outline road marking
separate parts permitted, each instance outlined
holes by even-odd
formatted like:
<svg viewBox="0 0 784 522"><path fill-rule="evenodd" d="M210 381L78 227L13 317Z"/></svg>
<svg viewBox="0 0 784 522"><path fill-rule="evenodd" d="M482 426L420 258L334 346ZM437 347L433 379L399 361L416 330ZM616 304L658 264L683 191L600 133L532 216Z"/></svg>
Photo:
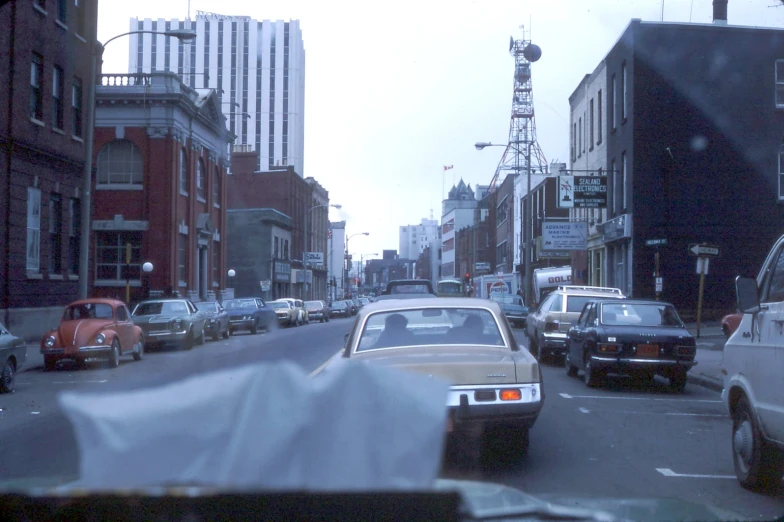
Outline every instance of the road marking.
<svg viewBox="0 0 784 522"><path fill-rule="evenodd" d="M660 398L648 397L639 397L617 396L607 396L585 395L580 395L574 396L563 393L559 393L563 398L570 399L604 399L627 400L639 400L662 401L692 402L711 403L721 403L721 400L693 399Z"/></svg>
<svg viewBox="0 0 784 522"><path fill-rule="evenodd" d="M87 380L83 381L52 381L53 384L71 384L92 383L105 383L109 381L107 380Z"/></svg>
<svg viewBox="0 0 784 522"><path fill-rule="evenodd" d="M580 407L579 410L580 411L583 413L587 414L590 413L590 410L586 409L588 408Z"/></svg>
<svg viewBox="0 0 784 522"><path fill-rule="evenodd" d="M701 417L709 417L724 418L728 418L728 414L718 414L696 413L689 413L667 412L645 412L631 411L613 410L613 413L626 414L654 415L684 416Z"/></svg>
<svg viewBox="0 0 784 522"><path fill-rule="evenodd" d="M671 469L665 468L656 468L656 471L664 476L669 477L694 478L702 478L725 479L734 479L737 477L734 475L723 475L701 474L681 474L673 472Z"/></svg>
<svg viewBox="0 0 784 522"><path fill-rule="evenodd" d="M317 374L324 370L324 369L334 357L342 352L344 350L341 350L337 352L337 353L330 357L321 365L308 375L310 376L308 377L313 377Z"/></svg>
<svg viewBox="0 0 784 522"><path fill-rule="evenodd" d="M37 415L41 413L37 411L36 411L30 413L33 415Z"/></svg>

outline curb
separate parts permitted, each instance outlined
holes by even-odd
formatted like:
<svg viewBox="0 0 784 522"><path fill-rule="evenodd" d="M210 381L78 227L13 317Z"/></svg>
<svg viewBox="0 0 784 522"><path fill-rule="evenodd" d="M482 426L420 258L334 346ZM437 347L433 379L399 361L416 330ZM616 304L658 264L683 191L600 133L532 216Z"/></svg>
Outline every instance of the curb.
<svg viewBox="0 0 784 522"><path fill-rule="evenodd" d="M705 387L714 391L721 392L723 389L723 382L719 381L714 378L706 376L703 374L692 374L690 371L687 375L687 381L701 386Z"/></svg>

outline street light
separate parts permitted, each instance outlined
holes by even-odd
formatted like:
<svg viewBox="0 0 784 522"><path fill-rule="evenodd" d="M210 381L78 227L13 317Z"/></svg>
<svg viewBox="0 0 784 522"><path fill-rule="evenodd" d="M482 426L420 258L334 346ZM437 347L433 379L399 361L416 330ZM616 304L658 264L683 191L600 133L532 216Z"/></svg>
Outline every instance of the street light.
<svg viewBox="0 0 784 522"><path fill-rule="evenodd" d="M522 243L524 259L524 297L526 304L530 306L532 301L530 296L531 280L531 256L530 249L532 241L528 236L531 231L531 217L532 211L530 201L532 168L531 170L531 146L532 142L528 140L528 153L526 156L528 165L527 172L527 191L525 196L526 204L526 211L523 216L523 226L522 235L526 240ZM511 144L505 145L488 142L478 142L474 145L477 150L482 150L487 147L512 147L518 154L516 158L515 172L519 173L519 155L523 154L521 150Z"/></svg>
<svg viewBox="0 0 784 522"><path fill-rule="evenodd" d="M308 263L307 259L308 241L308 235L309 231L308 226L308 218L311 211L318 208L333 207L331 208L342 209L342 204L322 204L310 207L305 214L304 218L303 241L302 258L303 256L303 294L302 296L303 300L307 300L307 292L308 288L307 277L307 271Z"/></svg>
<svg viewBox="0 0 784 522"><path fill-rule="evenodd" d="M346 238L345 243L345 254L344 261L347 260L349 251L348 248L349 240L353 237L361 235L369 236L369 232L363 232L361 233L356 233L351 235ZM346 287L345 285L347 276L346 275L346 270L344 270L343 281L343 287L344 295L346 292ZM349 268L351 267L346 267Z"/></svg>
<svg viewBox="0 0 784 522"><path fill-rule="evenodd" d="M102 55L107 44L120 37L135 34L161 34L168 37L175 37L183 41L193 40L197 36L193 30L178 30L154 31L140 30L123 33L112 37L103 44L91 42L91 58L89 66L89 78L92 80L87 82L87 112L86 117L87 125L84 138L85 150L85 161L83 175L83 190L81 210L81 229L79 263L79 295L81 299L87 298L89 271L88 267L90 258L91 197L92 187L92 164L95 116L95 95L97 82L98 60L102 60Z"/></svg>
<svg viewBox="0 0 784 522"><path fill-rule="evenodd" d="M232 292L231 298L234 298L234 294L233 279L236 275L236 271L233 269L229 269L227 273L229 280L229 288L231 288Z"/></svg>
<svg viewBox="0 0 784 522"><path fill-rule="evenodd" d="M144 280L143 297L145 299L149 298L150 288L149 278L149 274L153 271L154 267L152 262L147 262L143 263L142 268Z"/></svg>

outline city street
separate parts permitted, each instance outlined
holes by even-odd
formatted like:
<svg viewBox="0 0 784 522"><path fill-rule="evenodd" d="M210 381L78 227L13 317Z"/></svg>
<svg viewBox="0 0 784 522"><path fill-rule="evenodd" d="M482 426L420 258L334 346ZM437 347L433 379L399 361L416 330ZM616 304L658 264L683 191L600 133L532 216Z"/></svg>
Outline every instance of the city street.
<svg viewBox="0 0 784 522"><path fill-rule="evenodd" d="M450 477L489 480L519 488L529 493L555 499L562 497L643 498L678 498L730 510L750 519L772 519L784 513L784 492L766 496L742 490L735 478L730 448L730 423L716 391L689 383L684 394L670 393L665 380L643 388L621 380L613 381L605 388L588 389L580 379L569 378L562 367L545 365L543 369L546 398L544 410L532 431L529 454L517 468L502 467L489 471L459 472L447 463L444 474ZM0 480L20 485L53 485L71 481L77 477L78 453L70 426L56 405L55 396L61 390L109 391L155 386L196 373L255 362L289 359L309 373L317 369L342 346L343 338L353 321L337 318L328 323L278 330L253 336L241 333L229 339L198 346L188 352L149 352L140 363L124 357L119 368L112 370L97 362L84 371L69 366L52 373L33 368L18 375L16 394L0 397L0 446L6 450L0 462Z"/></svg>

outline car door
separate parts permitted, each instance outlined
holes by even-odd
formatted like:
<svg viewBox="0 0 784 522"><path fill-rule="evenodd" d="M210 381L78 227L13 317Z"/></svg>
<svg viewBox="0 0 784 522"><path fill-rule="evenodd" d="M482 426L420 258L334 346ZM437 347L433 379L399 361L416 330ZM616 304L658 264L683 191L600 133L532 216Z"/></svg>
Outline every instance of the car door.
<svg viewBox="0 0 784 522"><path fill-rule="evenodd" d="M193 332L201 332L204 330L206 317L205 318L205 313L197 308L192 301L188 300L187 303L189 313L193 327ZM199 335L198 333L195 335Z"/></svg>
<svg viewBox="0 0 784 522"><path fill-rule="evenodd" d="M544 316L549 309L550 305L555 297L555 294L551 294L543 300L533 315L533 320L529 321L528 330L529 337L535 336L537 331L541 330L544 325Z"/></svg>
<svg viewBox="0 0 784 522"><path fill-rule="evenodd" d="M255 317L258 319L260 325L264 327L264 304L262 299L258 298L255 299L256 305L256 309L254 312Z"/></svg>
<svg viewBox="0 0 784 522"><path fill-rule="evenodd" d="M587 318L594 304L590 302L585 305L585 306L575 325L572 326L569 330L567 340L570 360L575 361L581 360L581 356L582 348L585 336L585 327L587 323Z"/></svg>
<svg viewBox="0 0 784 522"><path fill-rule="evenodd" d="M126 305L118 305L115 311L116 318L115 329L119 337L122 351L129 351L133 349L136 340L134 338L134 326L130 319L130 314L125 306Z"/></svg>
<svg viewBox="0 0 784 522"><path fill-rule="evenodd" d="M757 315L756 322L758 326L758 342L750 342L749 349L740 355L740 365L741 371L751 384L755 398L758 415L764 431L771 439L784 442L784 397L781 393L781 380L784 373L784 245L780 245L767 270L760 288L760 302L762 306Z"/></svg>

